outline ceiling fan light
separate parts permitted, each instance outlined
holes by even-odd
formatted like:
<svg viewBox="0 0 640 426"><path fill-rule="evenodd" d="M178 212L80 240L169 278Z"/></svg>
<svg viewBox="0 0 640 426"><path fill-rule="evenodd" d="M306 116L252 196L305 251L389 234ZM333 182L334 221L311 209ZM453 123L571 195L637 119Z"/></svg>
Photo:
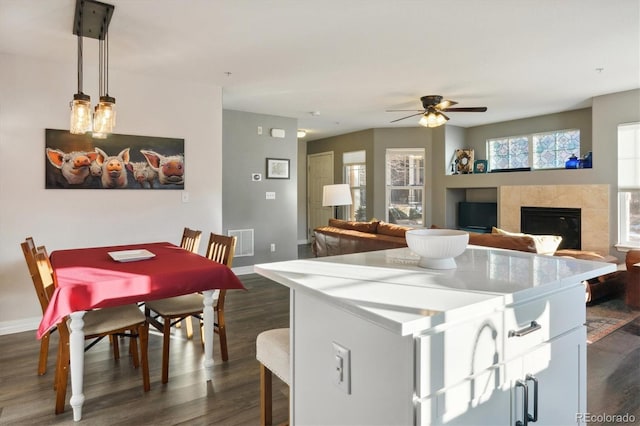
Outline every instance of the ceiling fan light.
<svg viewBox="0 0 640 426"><path fill-rule="evenodd" d="M419 124L425 127L431 128L440 126L446 123L446 121L449 119L439 112L431 110L425 113L420 119Z"/></svg>
<svg viewBox="0 0 640 426"><path fill-rule="evenodd" d="M82 92L74 94L74 98L71 104L70 127L70 133L75 134L83 134L92 130L92 119L90 97Z"/></svg>
<svg viewBox="0 0 640 426"><path fill-rule="evenodd" d="M97 138L105 138L108 134L112 133L115 126L116 117L115 104L115 98L107 96L101 96L98 104L96 104L93 122L93 136Z"/></svg>

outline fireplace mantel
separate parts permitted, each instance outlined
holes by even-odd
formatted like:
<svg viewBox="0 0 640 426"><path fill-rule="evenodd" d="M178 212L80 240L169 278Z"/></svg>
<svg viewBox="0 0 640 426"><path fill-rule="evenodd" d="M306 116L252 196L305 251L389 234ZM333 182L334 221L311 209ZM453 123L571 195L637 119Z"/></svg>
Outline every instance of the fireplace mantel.
<svg viewBox="0 0 640 426"><path fill-rule="evenodd" d="M499 186L498 194L499 227L511 232L521 232L520 225L520 212L522 206L541 207L581 208L582 231L581 244L583 250L594 251L606 256L610 250L609 235L609 185L519 185L517 186Z"/></svg>

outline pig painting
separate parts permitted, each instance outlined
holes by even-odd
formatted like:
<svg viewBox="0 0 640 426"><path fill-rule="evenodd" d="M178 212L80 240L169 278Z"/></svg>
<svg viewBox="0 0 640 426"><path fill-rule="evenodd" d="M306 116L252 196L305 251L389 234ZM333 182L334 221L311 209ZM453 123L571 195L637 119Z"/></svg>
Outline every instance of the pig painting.
<svg viewBox="0 0 640 426"><path fill-rule="evenodd" d="M66 153L58 149L47 148L46 151L47 158L52 165L61 170L62 175L69 185L79 185L84 183L90 172L90 165L99 155L95 152L75 152Z"/></svg>
<svg viewBox="0 0 640 426"><path fill-rule="evenodd" d="M96 162L102 167L101 183L103 188L123 188L127 187L127 177L126 166L129 162L129 148L124 149L116 156L109 156L99 148L96 147L95 150L97 154Z"/></svg>
<svg viewBox="0 0 640 426"><path fill-rule="evenodd" d="M139 184L141 188L145 188L145 182L149 184L149 188L153 188L153 183L156 177L157 177L157 173L153 170L149 164L145 162L131 162L126 164L126 168L131 172L135 181Z"/></svg>
<svg viewBox="0 0 640 426"><path fill-rule="evenodd" d="M69 130L45 129L45 144L42 150L46 156L43 162L45 185L45 189L86 189L97 190L112 189L170 191L183 190L185 185L185 148L184 139L136 135L110 134L107 139L94 138L91 134L78 135L70 133Z"/></svg>
<svg viewBox="0 0 640 426"><path fill-rule="evenodd" d="M151 168L158 173L159 182L164 185L180 185L184 184L184 157L181 155L177 155L165 156L154 151L148 150L140 150L147 160L148 163Z"/></svg>

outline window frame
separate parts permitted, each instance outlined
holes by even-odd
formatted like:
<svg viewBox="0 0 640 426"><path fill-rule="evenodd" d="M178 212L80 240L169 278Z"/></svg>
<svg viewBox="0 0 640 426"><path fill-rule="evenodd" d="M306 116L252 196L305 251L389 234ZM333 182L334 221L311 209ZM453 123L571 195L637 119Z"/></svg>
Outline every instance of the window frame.
<svg viewBox="0 0 640 426"><path fill-rule="evenodd" d="M347 216L347 220L358 221L366 221L366 169L366 151L355 151L353 152L347 152L343 153L343 182L349 185L352 199L353 201L352 205L348 206ZM353 166L363 167L364 173L364 179L359 179L361 184L356 186L352 184L350 177L349 168ZM361 208L365 208L365 215L364 219L358 217L357 212ZM364 193L364 205L362 205L360 196L356 196L356 192ZM357 160L353 161L349 160L349 158L354 158Z"/></svg>
<svg viewBox="0 0 640 426"><path fill-rule="evenodd" d="M485 149L487 153L488 167L488 171L495 170L516 170L522 168L527 168L530 170L557 170L565 168L563 166L553 167L535 167L534 158L536 145L534 143L534 138L541 138L546 135L562 133L578 132L578 146L575 154L578 158L580 156L581 142L581 130L578 128L570 128L566 129L562 129L527 134L513 135L501 137L496 137L490 138L485 141ZM492 143L505 140L509 142L524 138L527 139L527 166L517 167L497 168L493 165L494 160L492 156ZM557 140L554 147L556 148L553 152L557 152Z"/></svg>
<svg viewBox="0 0 640 426"><path fill-rule="evenodd" d="M385 152L385 221L411 227L420 227L424 226L425 220L425 205L426 183L426 150L423 148L387 148ZM414 155L421 156L422 166L422 185L390 185L390 165L389 158L390 154L397 155L403 155L407 156ZM391 198L391 192L398 189L416 190L421 192L420 201L420 219L415 219L408 218L406 223L399 223L389 217L389 211L392 207Z"/></svg>
<svg viewBox="0 0 640 426"><path fill-rule="evenodd" d="M618 168L617 190L618 194L618 243L614 246L621 251L627 251L633 249L640 249L640 238L637 237L633 238L632 235L640 235L640 231L636 232L632 232L632 219L630 215L632 194L635 194L640 200L640 180L637 176L629 181L621 182L621 175L620 170L626 160L633 159L637 159L640 152L640 122L624 123L618 125L618 137L617 142L618 154L618 158L617 162ZM629 143L634 144L634 154L630 155L624 155L624 150L625 146L621 147L622 130L628 126L633 126L631 131L635 132L633 138Z"/></svg>

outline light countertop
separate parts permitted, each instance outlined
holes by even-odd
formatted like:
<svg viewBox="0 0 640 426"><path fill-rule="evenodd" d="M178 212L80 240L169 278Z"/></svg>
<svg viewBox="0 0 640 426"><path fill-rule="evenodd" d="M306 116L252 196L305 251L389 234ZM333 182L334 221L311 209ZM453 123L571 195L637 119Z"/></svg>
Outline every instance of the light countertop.
<svg viewBox="0 0 640 426"><path fill-rule="evenodd" d="M456 258L457 268L449 270L434 270L418 267L419 257L406 248L394 249L318 258L254 265L255 272L297 291L309 292L326 301L402 335L413 334L442 323L454 321L458 318L479 315L558 291L564 288L577 285L584 280L615 271L616 266L610 263L580 260L474 246L470 245L464 253Z"/></svg>

